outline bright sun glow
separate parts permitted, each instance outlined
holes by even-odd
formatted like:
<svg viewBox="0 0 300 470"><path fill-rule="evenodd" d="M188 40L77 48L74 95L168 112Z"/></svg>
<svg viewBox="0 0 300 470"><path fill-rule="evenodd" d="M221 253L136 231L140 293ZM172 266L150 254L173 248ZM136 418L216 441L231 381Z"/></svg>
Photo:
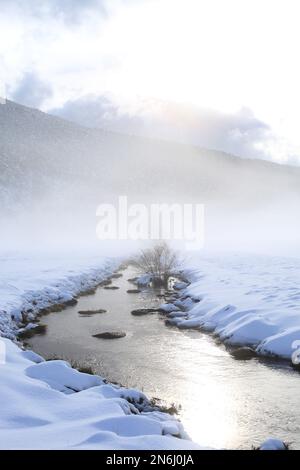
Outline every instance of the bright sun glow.
<svg viewBox="0 0 300 470"><path fill-rule="evenodd" d="M212 0L208 1L190 0L183 2L179 0L142 2L129 9L123 8L117 10L99 38L103 46L103 52L118 58L121 71L110 85L113 90L122 93L138 94L217 108L223 111L232 111L241 106L254 106L261 113L277 105L282 111L286 111L287 99L299 80L299 68L296 61L299 38L297 19L297 2L288 2L290 10L284 2L272 2L272 17L270 13L271 2L267 1L263 2L255 0L250 2ZM287 82L287 73L289 86L285 88L285 93L278 93ZM289 28L284 27L288 19Z"/></svg>
<svg viewBox="0 0 300 470"><path fill-rule="evenodd" d="M233 112L244 106L253 109L257 117L268 123L278 137L278 143L272 151L280 161L287 152L300 153L300 144L297 126L300 99L298 91L300 72L297 57L299 40L298 13L299 6L296 1L260 1L242 2L238 0L220 1L187 0L183 3L179 0L154 1L140 3L129 9L120 9L106 26L101 41L107 53L119 58L118 74L113 69L108 75L109 79L104 85L113 92L133 99L138 95L207 107L226 112Z"/></svg>
<svg viewBox="0 0 300 470"><path fill-rule="evenodd" d="M297 123L300 100L298 89L300 78L300 67L297 59L300 34L298 25L299 5L298 0L226 0L159 0L106 1L107 15L101 10L83 12L79 23L68 25L60 18L48 16L46 22L24 11L22 19L13 14L10 19L0 17L0 30L5 39L0 46L0 67L4 68L3 75L12 90L25 71L33 68L42 80L51 84L55 93L42 105L45 110L61 106L68 100L91 94L100 95L104 93L114 96L118 104L127 103L131 106L143 99L163 100L218 110L222 112L233 113L243 107L251 109L257 118L267 123L276 136L277 142L271 149L275 159L283 162L286 155L300 155L300 140Z"/></svg>

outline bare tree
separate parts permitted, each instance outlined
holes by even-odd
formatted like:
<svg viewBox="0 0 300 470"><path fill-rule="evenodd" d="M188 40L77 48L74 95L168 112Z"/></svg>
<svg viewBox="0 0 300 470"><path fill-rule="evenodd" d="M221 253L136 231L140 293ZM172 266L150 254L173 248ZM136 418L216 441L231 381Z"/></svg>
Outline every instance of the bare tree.
<svg viewBox="0 0 300 470"><path fill-rule="evenodd" d="M179 261L178 254L174 251L164 242L163 242L149 249L143 250L129 262L142 273L147 273L151 275L153 283L157 285L165 285L170 277L176 270L179 266Z"/></svg>

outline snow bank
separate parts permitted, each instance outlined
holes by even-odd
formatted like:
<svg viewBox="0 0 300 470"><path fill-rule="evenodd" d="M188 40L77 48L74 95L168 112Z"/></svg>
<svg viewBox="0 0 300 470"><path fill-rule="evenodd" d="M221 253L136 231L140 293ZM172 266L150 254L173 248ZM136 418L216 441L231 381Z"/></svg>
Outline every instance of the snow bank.
<svg viewBox="0 0 300 470"><path fill-rule="evenodd" d="M185 304L180 308L180 302L174 302L173 308L169 303L162 307L167 313L176 310L175 306L186 312L184 316L172 315L169 322L183 329L188 328L199 328L216 334L223 341L230 345L246 345L256 349L257 353L262 355L277 356L291 360L292 354L300 348L300 318L300 289L299 285L300 271L300 259L260 256L233 255L211 256L206 255L187 268L185 274L192 283L187 286L180 286L181 300L189 298L190 302Z"/></svg>
<svg viewBox="0 0 300 470"><path fill-rule="evenodd" d="M147 404L146 396L136 390L127 389L107 384L101 377L81 373L71 368L69 364L63 361L53 361L45 362L41 357L30 351L22 351L10 340L2 338L0 342L5 350L5 360L0 366L0 449L195 449L200 447L187 439L181 424L171 416L157 411L148 412L138 409Z"/></svg>
<svg viewBox="0 0 300 470"><path fill-rule="evenodd" d="M282 451L287 450L287 445L282 441L274 438L270 438L263 442L259 448L259 450L278 450Z"/></svg>
<svg viewBox="0 0 300 470"><path fill-rule="evenodd" d="M82 257L77 254L57 256L36 255L0 254L0 335L14 340L18 330L22 325L22 314L26 314L27 321L34 320L38 311L53 305L72 301L76 295L82 291L92 288L113 272L119 261L106 258L95 255Z"/></svg>
<svg viewBox="0 0 300 470"><path fill-rule="evenodd" d="M148 274L143 274L145 275L138 276L136 279L135 283L140 287L146 287L151 283L152 279L152 275Z"/></svg>
<svg viewBox="0 0 300 470"><path fill-rule="evenodd" d="M164 303L166 304L161 304L159 307L159 309L166 313L175 312L180 310L175 304L169 303Z"/></svg>
<svg viewBox="0 0 300 470"><path fill-rule="evenodd" d="M109 276L118 264L118 260L96 257L63 256L59 257L2 255L0 259L1 268L0 277L0 396L1 409L0 414L0 449L192 449L200 447L189 440L180 422L169 415L153 410L147 397L141 392L108 384L100 377L78 372L66 362L58 360L46 361L40 356L31 351L23 351L9 339L14 339L22 324L24 313L29 321L33 321L40 310L54 305L72 301L77 294L94 287L102 280ZM30 323L26 328L36 326Z"/></svg>

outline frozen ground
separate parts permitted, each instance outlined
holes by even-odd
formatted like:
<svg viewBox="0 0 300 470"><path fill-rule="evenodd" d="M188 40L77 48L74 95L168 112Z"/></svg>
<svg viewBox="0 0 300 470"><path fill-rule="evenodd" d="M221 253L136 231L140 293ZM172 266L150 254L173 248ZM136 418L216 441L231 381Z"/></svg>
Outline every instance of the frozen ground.
<svg viewBox="0 0 300 470"><path fill-rule="evenodd" d="M227 343L233 345L248 345L255 348L259 354L264 355L279 356L286 359L290 359L297 354L300 344L300 258L289 258L237 255L202 257L186 271L192 283L182 291L182 297L186 294L200 300L198 303L191 303L190 299L185 300L185 306L188 311L185 317L175 311L171 314L172 322L181 328L201 328L214 333ZM173 309L168 305L168 311Z"/></svg>

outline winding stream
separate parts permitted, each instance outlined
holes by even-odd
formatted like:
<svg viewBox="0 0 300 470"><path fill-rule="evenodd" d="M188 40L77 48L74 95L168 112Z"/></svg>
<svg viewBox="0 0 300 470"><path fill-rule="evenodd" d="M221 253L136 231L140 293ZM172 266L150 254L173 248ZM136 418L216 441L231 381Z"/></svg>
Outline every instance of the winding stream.
<svg viewBox="0 0 300 470"><path fill-rule="evenodd" d="M158 397L168 404L174 403L181 406L179 417L191 438L201 444L217 448L249 448L253 445L257 445L270 436L276 437L292 444L292 448L300 449L300 375L287 366L262 362L257 359L238 361L232 358L223 346L216 345L211 337L194 330L182 331L164 325L164 318L158 314L134 316L130 313L133 309L157 306L162 302L156 295L161 291L148 288L137 294L128 294L126 290L135 287L126 280L136 274L129 268L123 271L123 277L113 280L113 285L118 286L119 290L107 290L100 286L94 295L81 297L77 305L41 318L41 323L48 325L46 334L33 336L28 342L32 349L47 358L58 357L92 367L96 373L105 377L109 380L142 390L150 397ZM120 329L126 333L126 337L112 340L105 340L92 337L96 333ZM103 309L108 312L87 317L79 315L78 310Z"/></svg>

